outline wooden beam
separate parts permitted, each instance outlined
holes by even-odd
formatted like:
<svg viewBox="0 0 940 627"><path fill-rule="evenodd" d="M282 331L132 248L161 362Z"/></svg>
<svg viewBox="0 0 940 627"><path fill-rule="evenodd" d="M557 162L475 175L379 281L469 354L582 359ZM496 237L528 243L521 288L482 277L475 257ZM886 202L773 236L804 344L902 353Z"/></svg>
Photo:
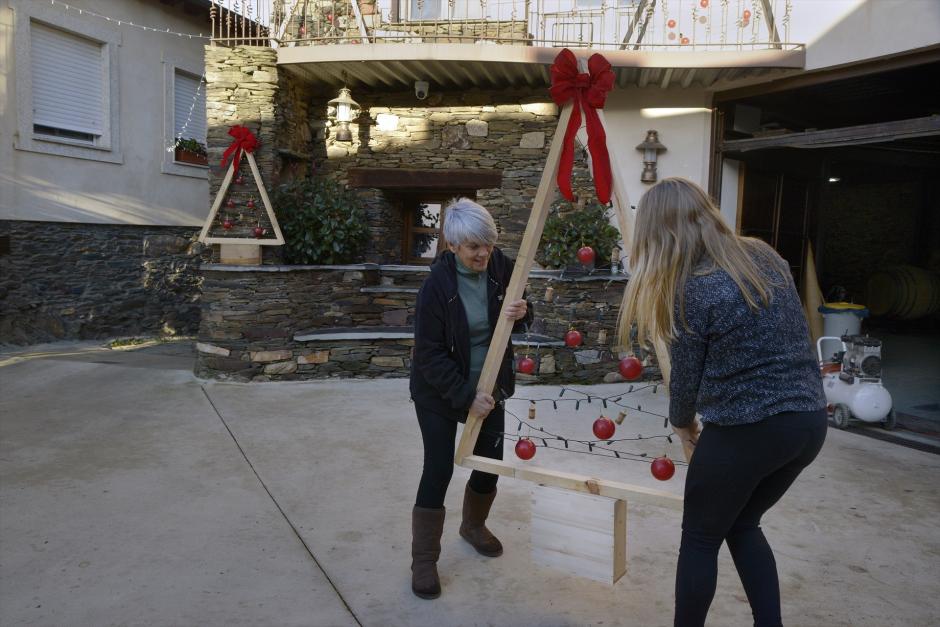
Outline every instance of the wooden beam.
<svg viewBox="0 0 940 627"><path fill-rule="evenodd" d="M502 184L502 170L465 168L459 169L423 169L355 167L347 169L349 186L355 188L404 189L480 189L499 188Z"/></svg>
<svg viewBox="0 0 940 627"><path fill-rule="evenodd" d="M719 103L795 89L861 76L940 62L940 43L914 52L902 53L879 59L836 68L806 72L758 84L715 92L714 102Z"/></svg>
<svg viewBox="0 0 940 627"><path fill-rule="evenodd" d="M641 486L572 473L547 469L527 464L523 465L514 462L499 460L473 455L464 457L461 465L475 470L534 482L541 485L552 486L585 493L626 500L635 503L641 503L678 510L682 509L683 497L680 495Z"/></svg>
<svg viewBox="0 0 940 627"><path fill-rule="evenodd" d="M808 131L775 136L723 141L719 147L722 152L743 152L751 150L770 148L797 147L811 148L832 147L894 141L901 139L940 135L940 114L919 118L814 131Z"/></svg>
<svg viewBox="0 0 940 627"><path fill-rule="evenodd" d="M522 298L529 273L539 244L551 203L555 196L556 185L554 181L560 159L565 133L572 111L572 105L568 102L561 111L533 204L532 210L516 258L513 272L504 299L504 305ZM500 313L491 341L477 387L478 391L493 392L504 353L512 331L513 321ZM483 423L479 417L470 412L455 453L455 464L461 465L466 457L471 455Z"/></svg>

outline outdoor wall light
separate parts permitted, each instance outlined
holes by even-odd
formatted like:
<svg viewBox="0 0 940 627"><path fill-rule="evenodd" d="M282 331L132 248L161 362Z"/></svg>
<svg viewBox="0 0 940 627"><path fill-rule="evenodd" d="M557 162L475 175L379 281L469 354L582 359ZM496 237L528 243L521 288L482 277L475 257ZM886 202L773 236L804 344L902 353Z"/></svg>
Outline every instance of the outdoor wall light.
<svg viewBox="0 0 940 627"><path fill-rule="evenodd" d="M658 157L658 152L668 149L659 142L658 131L654 130L648 130L645 140L635 147L637 150L643 152L643 157L644 167L641 176L641 181L645 183L655 183L657 179L657 174L656 165Z"/></svg>
<svg viewBox="0 0 940 627"><path fill-rule="evenodd" d="M336 136L336 141L343 142L352 142L352 134L348 124L358 117L361 109L360 105L353 100L349 88L343 87L340 91L338 97L333 99L328 102L328 116L331 121L335 121L338 125Z"/></svg>

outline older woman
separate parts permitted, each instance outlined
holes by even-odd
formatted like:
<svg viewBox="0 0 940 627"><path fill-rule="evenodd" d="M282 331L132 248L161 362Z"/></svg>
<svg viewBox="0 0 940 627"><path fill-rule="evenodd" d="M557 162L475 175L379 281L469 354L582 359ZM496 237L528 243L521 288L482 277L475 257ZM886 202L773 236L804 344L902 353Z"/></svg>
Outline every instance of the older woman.
<svg viewBox="0 0 940 627"><path fill-rule="evenodd" d="M444 499L452 475L457 423L465 421L469 411L485 419L473 454L502 460L503 448L504 410L500 402L514 393L512 347L507 342L493 395L476 389L499 313L521 324L532 318L525 299L505 303L504 298L514 263L495 247L497 231L493 218L485 208L466 198L460 198L445 208L443 234L449 248L436 261L418 293L415 318L415 345L410 386L424 445L424 464L412 517L412 589L416 595L427 600L439 597L441 590L437 566L445 514ZM502 554L501 542L484 526L496 493L497 475L473 471L465 490L460 535L480 553L493 558Z"/></svg>
<svg viewBox="0 0 940 627"><path fill-rule="evenodd" d="M694 447L685 487L681 542L676 577L675 626L688 627L703 625L716 588L718 551L726 541L753 612L754 625L781 625L779 586L773 553L759 525L762 517L781 497L822 448L827 429L826 402L803 311L787 263L765 243L733 234L703 190L690 181L671 177L648 189L638 204L631 257L632 275L625 297L620 332L624 337L635 320L640 342L660 341L669 346L672 365L669 418L677 433ZM703 430L696 419L696 410L702 416Z"/></svg>

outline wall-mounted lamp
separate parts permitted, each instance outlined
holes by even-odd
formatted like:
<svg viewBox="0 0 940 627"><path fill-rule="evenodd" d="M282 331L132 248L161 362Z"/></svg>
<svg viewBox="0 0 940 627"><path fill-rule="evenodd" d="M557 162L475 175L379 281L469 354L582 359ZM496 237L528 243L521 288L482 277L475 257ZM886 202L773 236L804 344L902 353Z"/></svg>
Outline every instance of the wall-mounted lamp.
<svg viewBox="0 0 940 627"><path fill-rule="evenodd" d="M330 120L338 123L338 128L336 134L336 141L343 142L352 142L352 134L348 124L358 117L361 109L360 105L353 100L349 88L343 87L340 91L338 97L333 99L328 102L328 116Z"/></svg>
<svg viewBox="0 0 940 627"><path fill-rule="evenodd" d="M657 174L656 165L658 157L658 152L668 150L665 146L659 142L658 131L654 130L648 130L647 135L644 141L635 147L636 149L643 152L644 169L641 175L641 181L645 183L655 183L657 179Z"/></svg>

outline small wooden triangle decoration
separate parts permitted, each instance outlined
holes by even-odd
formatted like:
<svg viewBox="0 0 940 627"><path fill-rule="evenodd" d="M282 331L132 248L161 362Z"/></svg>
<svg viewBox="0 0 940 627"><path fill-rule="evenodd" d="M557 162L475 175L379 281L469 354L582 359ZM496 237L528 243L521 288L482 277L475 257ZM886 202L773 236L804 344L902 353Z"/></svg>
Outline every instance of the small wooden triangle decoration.
<svg viewBox="0 0 940 627"><path fill-rule="evenodd" d="M265 237L269 233L265 232L261 237L219 236L210 236L210 231L218 215L224 200L235 175L235 164L233 160L228 169L220 187L199 237L199 241L208 244L251 244L263 246L284 245L283 235L273 210L253 155L248 152L242 153L249 165L270 225L274 237ZM244 224L238 226L244 229Z"/></svg>

